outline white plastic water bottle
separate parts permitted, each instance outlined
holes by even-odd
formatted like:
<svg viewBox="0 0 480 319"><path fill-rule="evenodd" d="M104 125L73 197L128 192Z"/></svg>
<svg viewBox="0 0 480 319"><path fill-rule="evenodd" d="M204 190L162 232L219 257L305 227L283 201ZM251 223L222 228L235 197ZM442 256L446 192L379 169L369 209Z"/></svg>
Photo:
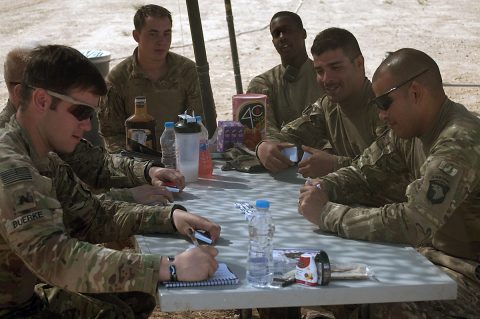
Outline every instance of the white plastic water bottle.
<svg viewBox="0 0 480 319"><path fill-rule="evenodd" d="M249 222L249 242L247 268L247 280L252 286L262 288L267 287L271 284L273 277L273 259L272 255L273 245L273 238L275 227L269 209L270 203L266 200L256 200L256 209L253 216Z"/></svg>
<svg viewBox="0 0 480 319"><path fill-rule="evenodd" d="M175 168L176 166L175 140L174 123L172 122L165 122L165 128L160 138L160 142L162 154L162 159L161 161L165 168Z"/></svg>
<svg viewBox="0 0 480 319"><path fill-rule="evenodd" d="M199 177L207 178L212 176L213 170L213 163L208 148L208 131L202 122L202 116L196 116L196 121L201 127L201 135L199 145Z"/></svg>

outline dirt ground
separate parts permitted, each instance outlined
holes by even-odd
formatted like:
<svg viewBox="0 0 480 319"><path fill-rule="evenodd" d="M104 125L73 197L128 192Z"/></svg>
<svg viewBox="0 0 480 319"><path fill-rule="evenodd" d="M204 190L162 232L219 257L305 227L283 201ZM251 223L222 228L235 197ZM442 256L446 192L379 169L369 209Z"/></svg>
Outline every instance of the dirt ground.
<svg viewBox="0 0 480 319"><path fill-rule="evenodd" d="M281 10L296 11L302 18L308 35L307 48L311 46L315 34L327 27L336 26L348 29L357 37L366 62L366 73L369 78L387 52L404 47L412 47L425 51L436 60L443 75L447 93L452 99L463 104L472 111L480 113L480 2L476 0L358 0L354 1L344 0L329 1L317 0L231 0L232 4L240 62L242 82L244 91L252 77L278 64L279 58L272 44L268 29L269 20L274 13ZM69 1L61 0L0 0L0 35L0 57L3 61L7 52L15 46L54 43L69 45L79 49L97 49L111 52L110 68L132 53L135 43L131 35L132 21L136 6L148 3L148 1L96 0ZM211 83L219 119L231 119L231 96L236 93L225 12L224 1L199 1L207 55L209 61ZM164 0L160 2L152 1L171 9L173 16L173 51L194 59L189 23L185 1ZM234 318L234 312L201 312L170 314L155 312L152 318ZM0 88L0 105L4 105L7 98L2 69Z"/></svg>

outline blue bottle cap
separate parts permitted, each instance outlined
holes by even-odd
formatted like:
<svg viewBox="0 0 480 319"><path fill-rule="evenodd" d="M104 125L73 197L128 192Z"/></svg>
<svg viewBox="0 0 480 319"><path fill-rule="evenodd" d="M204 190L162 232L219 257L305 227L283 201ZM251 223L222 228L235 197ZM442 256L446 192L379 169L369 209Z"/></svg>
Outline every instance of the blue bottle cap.
<svg viewBox="0 0 480 319"><path fill-rule="evenodd" d="M256 200L256 207L259 208L269 208L270 204L268 200Z"/></svg>
<svg viewBox="0 0 480 319"><path fill-rule="evenodd" d="M174 122L165 122L164 125L165 128L173 128L174 126Z"/></svg>

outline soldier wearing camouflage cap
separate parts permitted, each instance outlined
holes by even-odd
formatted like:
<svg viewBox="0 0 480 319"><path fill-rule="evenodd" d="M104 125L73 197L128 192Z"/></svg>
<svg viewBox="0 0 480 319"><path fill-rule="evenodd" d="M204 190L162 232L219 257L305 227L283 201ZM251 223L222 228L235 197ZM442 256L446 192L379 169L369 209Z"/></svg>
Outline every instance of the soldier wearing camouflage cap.
<svg viewBox="0 0 480 319"><path fill-rule="evenodd" d="M373 89L377 97L371 103L379 108L380 116L392 129L376 141L349 167L344 168L302 187L299 200L299 213L325 231L329 231L346 238L396 243L410 244L458 283L458 295L456 300L369 305L370 318L478 318L480 314L480 189L480 120L463 106L448 99L443 89L442 80L438 66L433 59L423 52L408 48L395 51L380 64L373 77ZM378 193L382 194L385 187L395 184L399 180L409 179L409 185L396 185L405 189L403 199L396 201L377 201L376 207L368 208ZM420 144L426 156L426 161L418 161L412 151L413 144ZM364 207L353 207L346 203L356 203Z"/></svg>
<svg viewBox="0 0 480 319"><path fill-rule="evenodd" d="M305 109L302 116L283 126L280 133L273 136L268 136L269 140L263 141L257 146L257 156L262 164L270 171L275 172L285 169L295 164L281 153L282 149L295 145L302 145L303 150L313 154L311 157L300 162L298 171L305 177L319 177L344 166L348 166L353 158L358 155L375 140L378 135L385 130L385 124L379 120L377 110L367 103L373 96L371 83L365 76L364 59L357 41L353 34L346 30L338 28L328 28L319 33L316 37L311 49L318 85L324 89L325 94L314 103Z"/></svg>
<svg viewBox="0 0 480 319"><path fill-rule="evenodd" d="M116 240L140 233L163 232L176 232L186 235L191 227L209 231L215 240L219 236L220 226L196 215L188 213L180 206L150 206L114 201L99 201L84 188L69 166L53 152L68 153L73 151L91 125L90 118L97 106L100 95L106 92L105 82L95 66L78 51L64 46L53 45L36 48L32 53L22 81L20 109L5 128L0 131L0 318L44 317L52 315L57 318L95 318L101 314L104 318L148 318L155 305L155 296L158 282L171 279L191 281L205 279L213 274L217 266L215 258L217 251L212 247L193 248L168 259L158 255L140 254L117 251L98 246L93 243ZM35 286L38 280L45 283Z"/></svg>
<svg viewBox="0 0 480 319"><path fill-rule="evenodd" d="M103 192L97 196L102 199L119 200L147 204L161 203L166 204L173 201L172 193L165 189L163 182L172 182L180 189L184 189L185 183L183 175L176 170L158 167L154 161L140 161L116 154L109 154L104 148L94 146L83 138L72 153L60 153L59 156L71 166L77 176L97 193ZM9 94L9 98L6 105L0 114L0 127L4 127L15 113L20 101L20 92L22 76L29 59L29 55L33 48L27 47L13 48L7 55L4 64L4 76Z"/></svg>

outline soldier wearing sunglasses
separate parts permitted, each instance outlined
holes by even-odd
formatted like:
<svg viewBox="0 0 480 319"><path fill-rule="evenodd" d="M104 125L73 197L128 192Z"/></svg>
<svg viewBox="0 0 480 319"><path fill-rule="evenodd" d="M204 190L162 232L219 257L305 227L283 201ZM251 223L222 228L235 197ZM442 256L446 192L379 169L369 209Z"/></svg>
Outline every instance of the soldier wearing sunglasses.
<svg viewBox="0 0 480 319"><path fill-rule="evenodd" d="M370 104L378 107L381 119L387 122L391 130L376 141L350 166L315 181L309 186L302 187L299 200L299 213L323 230L348 238L381 242L410 244L458 283L458 295L456 300L369 305L370 318L478 318L480 314L480 210L480 120L463 106L450 100L445 94L438 65L429 55L417 50L408 48L395 51L380 64L373 77L373 89L376 96ZM404 197L396 201L371 202L377 194L392 186L404 189ZM426 161L418 161L413 150L414 144L422 147L426 157ZM409 180L408 185L397 184L397 180ZM348 205L354 202L357 206Z"/></svg>
<svg viewBox="0 0 480 319"><path fill-rule="evenodd" d="M313 64L317 74L318 85L324 89L325 94L303 112L302 116L283 126L280 133L273 136L269 136L269 140L263 141L257 146L257 155L262 164L270 171L275 172L283 170L295 164L281 153L282 149L296 145L301 146L303 150L313 154L310 158L301 161L298 165L298 171L305 177L319 177L350 164L352 159L357 156L374 141L377 136L385 130L385 124L379 120L377 109L368 103L374 95L372 90L371 83L365 76L364 59L357 41L353 34L346 30L338 28L329 28L319 33L316 37L311 49Z"/></svg>
<svg viewBox="0 0 480 319"><path fill-rule="evenodd" d="M0 318L48 317L57 318L147 318L155 306L155 297L158 281L173 279L190 281L207 279L217 268L215 247L197 247L172 257L136 254L108 249L94 244L127 238L135 234L159 232L187 234L192 227L208 231L214 240L220 235L220 226L201 217L187 212L180 205L151 206L115 201L100 201L84 188L70 167L54 153L69 153L75 149L84 134L91 126L90 118L97 107L99 97L107 92L104 79L92 63L78 51L65 46L52 45L35 48L25 70L20 91L20 105L15 117L0 132L0 262ZM38 280L45 283L36 285Z"/></svg>
<svg viewBox="0 0 480 319"><path fill-rule="evenodd" d="M163 182L172 182L180 189L184 189L185 183L183 175L177 171L156 166L155 162L139 161L122 156L108 153L102 148L93 146L83 138L72 153L59 153L60 157L72 167L78 177L97 193L104 192L96 196L102 199L127 201L145 204L153 204L157 203L166 204L174 200L172 193L165 189ZM6 105L0 114L0 127L4 127L15 113L19 102L21 85L23 73L28 62L32 48L21 47L12 49L7 55L4 64L4 76L9 94L9 98ZM94 116L90 107L75 109L75 114L81 118ZM49 91L54 98L65 99L70 97Z"/></svg>

